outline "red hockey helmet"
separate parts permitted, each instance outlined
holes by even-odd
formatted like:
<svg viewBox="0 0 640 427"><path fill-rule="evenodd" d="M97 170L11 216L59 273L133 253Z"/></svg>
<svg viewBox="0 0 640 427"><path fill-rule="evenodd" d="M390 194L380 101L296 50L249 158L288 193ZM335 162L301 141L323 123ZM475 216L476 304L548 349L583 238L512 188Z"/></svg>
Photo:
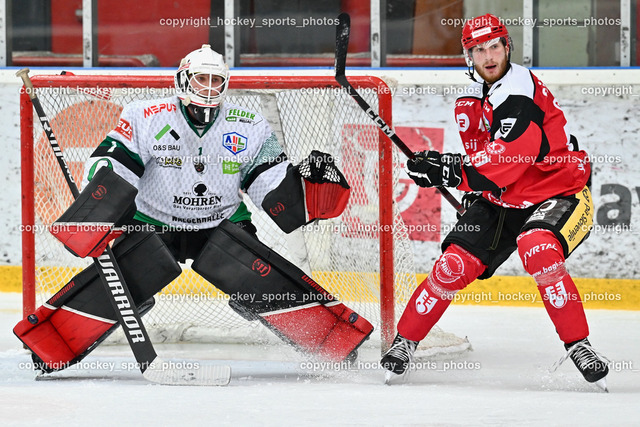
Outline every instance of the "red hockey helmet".
<svg viewBox="0 0 640 427"><path fill-rule="evenodd" d="M499 18L491 14L485 14L485 15L469 19L463 28L461 42L463 47L465 60L470 68L474 65L470 52L471 48L480 44L486 43L492 40L504 40L505 46L509 48L508 55L508 61L510 59L513 48L511 39L505 25L501 22ZM473 79L472 73L471 78Z"/></svg>
<svg viewBox="0 0 640 427"><path fill-rule="evenodd" d="M469 19L463 28L461 42L464 49L466 51L477 45L491 40L497 38L504 38L506 42L509 46L509 34L506 28L499 18L491 14L485 14L485 15Z"/></svg>

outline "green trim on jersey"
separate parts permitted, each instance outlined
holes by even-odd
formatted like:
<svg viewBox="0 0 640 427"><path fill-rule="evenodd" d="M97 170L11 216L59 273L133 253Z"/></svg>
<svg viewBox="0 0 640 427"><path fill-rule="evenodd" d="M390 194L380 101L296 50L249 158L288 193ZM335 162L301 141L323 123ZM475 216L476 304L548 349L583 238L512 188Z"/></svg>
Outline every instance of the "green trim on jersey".
<svg viewBox="0 0 640 427"><path fill-rule="evenodd" d="M229 219L232 222L236 223L242 221L249 220L250 222L252 214L251 213L243 202L241 202L238 208L234 213Z"/></svg>
<svg viewBox="0 0 640 427"><path fill-rule="evenodd" d="M202 129L198 129L193 123L186 110L186 108L182 102L179 103L181 111L189 126L194 132L198 137L202 138L212 126L215 121L216 121L220 111L220 106L215 111L215 116L213 120Z"/></svg>
<svg viewBox="0 0 640 427"><path fill-rule="evenodd" d="M136 220L157 226L168 227L168 225L149 216L144 214L139 211L136 211L134 218Z"/></svg>
<svg viewBox="0 0 640 427"><path fill-rule="evenodd" d="M121 149L133 160L141 167L144 168L144 164L140 155L132 151L121 142L111 137L107 136L103 140L98 147L109 147L107 152L113 152L117 148Z"/></svg>

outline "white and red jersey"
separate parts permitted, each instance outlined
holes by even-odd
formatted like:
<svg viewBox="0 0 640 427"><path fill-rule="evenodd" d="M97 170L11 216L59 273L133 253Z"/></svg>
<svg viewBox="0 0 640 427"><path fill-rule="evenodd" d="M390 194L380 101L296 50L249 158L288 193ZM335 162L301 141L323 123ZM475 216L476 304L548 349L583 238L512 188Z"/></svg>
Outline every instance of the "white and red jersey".
<svg viewBox="0 0 640 427"><path fill-rule="evenodd" d="M572 151L571 137L565 116L552 94L536 76L527 69L516 64L511 64L506 74L489 88L482 82L475 82L468 87L465 95L456 100L455 117L466 154L463 167L463 181L457 188L464 191L483 191L483 196L495 204L512 208L526 208L552 197L575 194L585 186L589 178L591 170L586 151Z"/></svg>

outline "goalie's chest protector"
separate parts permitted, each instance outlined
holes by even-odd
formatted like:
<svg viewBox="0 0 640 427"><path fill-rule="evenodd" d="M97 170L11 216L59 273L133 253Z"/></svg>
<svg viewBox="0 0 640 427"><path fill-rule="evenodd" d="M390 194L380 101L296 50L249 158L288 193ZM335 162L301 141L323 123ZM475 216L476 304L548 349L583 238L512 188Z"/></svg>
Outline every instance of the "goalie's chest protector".
<svg viewBox="0 0 640 427"><path fill-rule="evenodd" d="M260 115L230 104L223 105L213 125L204 132L195 128L186 119L177 98L167 98L143 105L136 110L137 115L132 126L135 139L145 164L145 171L139 182L139 192L136 202L140 212L166 224L204 228L216 227L222 219L230 217L236 211L242 200L239 190L242 176L253 162L270 131L265 121Z"/></svg>

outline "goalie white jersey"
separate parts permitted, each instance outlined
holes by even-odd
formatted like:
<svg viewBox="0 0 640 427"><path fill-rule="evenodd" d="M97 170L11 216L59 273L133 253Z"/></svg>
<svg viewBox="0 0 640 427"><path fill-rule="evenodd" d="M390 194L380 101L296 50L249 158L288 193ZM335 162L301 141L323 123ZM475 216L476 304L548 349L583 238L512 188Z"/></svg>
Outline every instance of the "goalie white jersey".
<svg viewBox="0 0 640 427"><path fill-rule="evenodd" d="M281 183L289 164L281 146L267 121L258 113L227 103L222 105L215 120L200 130L188 120L181 101L176 97L136 102L124 107L117 127L111 131L85 164L83 188L99 167L108 166L138 189L136 218L149 223L194 229L215 227L224 219L235 221L251 218L243 203L241 191L246 191L256 206L260 206L265 195Z"/></svg>

